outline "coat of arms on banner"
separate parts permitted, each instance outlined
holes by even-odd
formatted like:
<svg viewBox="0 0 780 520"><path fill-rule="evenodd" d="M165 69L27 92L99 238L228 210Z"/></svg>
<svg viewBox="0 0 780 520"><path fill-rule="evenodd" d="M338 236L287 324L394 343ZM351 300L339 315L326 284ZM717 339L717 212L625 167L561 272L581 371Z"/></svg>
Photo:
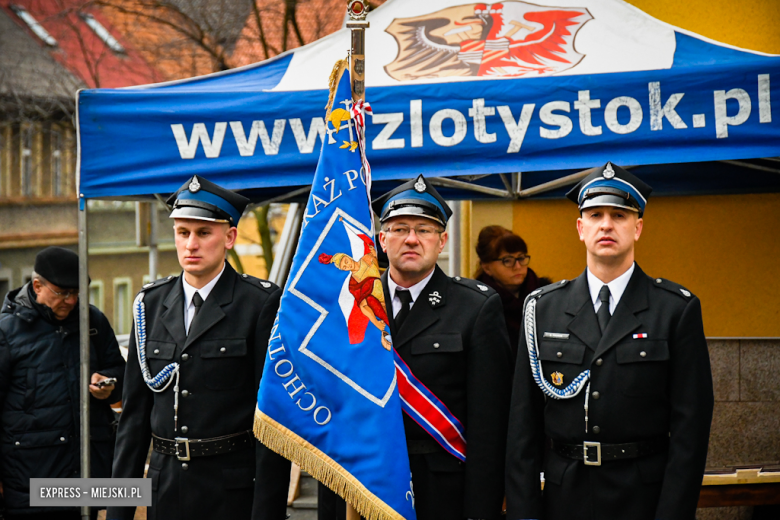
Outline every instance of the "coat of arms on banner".
<svg viewBox="0 0 780 520"><path fill-rule="evenodd" d="M395 79L401 81L452 76L505 77L530 77L547 76L570 69L578 64L584 56L575 50L575 37L580 28L594 17L584 8L569 8L538 5L520 1L511 0L492 4L478 3L452 7L422 16L394 20L386 30L394 36L399 46L399 52L394 61L385 67L386 72Z"/></svg>

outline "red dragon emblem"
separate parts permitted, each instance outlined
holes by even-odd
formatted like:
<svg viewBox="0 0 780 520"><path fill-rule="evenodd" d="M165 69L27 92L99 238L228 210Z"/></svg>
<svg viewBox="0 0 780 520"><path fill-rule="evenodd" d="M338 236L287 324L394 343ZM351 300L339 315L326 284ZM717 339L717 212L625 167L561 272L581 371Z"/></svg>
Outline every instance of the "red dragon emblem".
<svg viewBox="0 0 780 520"><path fill-rule="evenodd" d="M574 41L577 30L594 17L584 8L564 8L541 6L519 1L510 1L492 4L479 3L457 6L419 17L394 20L386 30L398 41L399 52L394 61L385 67L386 72L395 79L401 81L452 76L512 77L530 77L551 75L575 67L585 57L576 51Z"/></svg>

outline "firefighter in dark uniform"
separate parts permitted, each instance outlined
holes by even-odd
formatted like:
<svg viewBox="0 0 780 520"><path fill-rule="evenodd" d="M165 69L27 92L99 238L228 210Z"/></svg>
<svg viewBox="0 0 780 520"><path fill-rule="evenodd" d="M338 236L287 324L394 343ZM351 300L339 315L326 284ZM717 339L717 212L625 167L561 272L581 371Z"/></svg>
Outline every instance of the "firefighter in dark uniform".
<svg viewBox="0 0 780 520"><path fill-rule="evenodd" d="M453 212L429 182L420 176L375 200L372 204L381 221L380 242L389 259L389 267L382 277L393 345L412 372L449 410L464 426L467 446L465 464L446 451L419 425L404 413L404 423L418 520L495 519L501 515L503 492L503 472L510 382L510 347L499 294L487 286L471 279L448 276L435 264L447 241L446 223ZM335 506L326 498L321 506L330 510L328 514L320 514L319 519L340 517L344 501Z"/></svg>
<svg viewBox="0 0 780 520"><path fill-rule="evenodd" d="M609 163L581 181L566 195L580 207L577 229L587 251L587 270L573 281L564 280L531 293L526 300L511 403L507 452L508 519L585 520L690 520L694 518L705 464L713 405L713 392L708 350L703 329L700 300L687 289L668 280L647 276L634 261L634 247L642 232L644 210L651 188L626 170ZM545 436L551 441L551 448L543 462ZM544 471L544 491L540 492L540 471Z"/></svg>
<svg viewBox="0 0 780 520"><path fill-rule="evenodd" d="M175 243L183 274L146 284L133 303L134 325L129 347L123 408L118 430L112 477L143 477L150 441L154 444L147 475L152 481L152 504L147 513L149 520L240 519L285 520L290 463L258 442L252 432L256 396L270 332L282 292L275 284L236 272L225 260L226 252L235 245L238 221L249 200L196 175L167 201L173 205ZM134 508L109 508L107 519L133 519Z"/></svg>

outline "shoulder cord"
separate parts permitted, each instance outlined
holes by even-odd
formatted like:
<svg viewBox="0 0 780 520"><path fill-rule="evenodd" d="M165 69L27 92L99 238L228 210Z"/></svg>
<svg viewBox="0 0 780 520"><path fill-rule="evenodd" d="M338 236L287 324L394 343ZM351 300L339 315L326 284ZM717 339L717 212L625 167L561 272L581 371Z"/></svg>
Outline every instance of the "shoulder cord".
<svg viewBox="0 0 780 520"><path fill-rule="evenodd" d="M156 376L152 377L148 364L146 354L146 330L145 307L143 301L144 293L140 292L136 298L133 305L133 312L139 364L145 384L154 392L159 393L167 389L174 380L175 374L174 393L174 431L177 431L178 423L179 372L179 364L175 362L169 364L162 369Z"/></svg>
<svg viewBox="0 0 780 520"><path fill-rule="evenodd" d="M537 335L535 314L536 298L529 295L526 301L524 316L526 340L532 374L536 383L545 395L554 399L569 399L578 395L584 387L586 387L584 408L585 412L585 430L588 431L588 402L590 383L590 370L585 370L563 389L554 388L543 376L542 367L536 342Z"/></svg>

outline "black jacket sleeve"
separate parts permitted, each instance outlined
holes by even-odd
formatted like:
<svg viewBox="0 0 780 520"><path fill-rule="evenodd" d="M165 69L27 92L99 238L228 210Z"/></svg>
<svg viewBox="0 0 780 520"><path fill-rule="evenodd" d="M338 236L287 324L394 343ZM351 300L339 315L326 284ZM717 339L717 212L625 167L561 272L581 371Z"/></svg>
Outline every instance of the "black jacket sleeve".
<svg viewBox="0 0 780 520"><path fill-rule="evenodd" d="M252 516L253 520L284 520L286 516L286 509L291 465L290 461L272 451L256 440L256 466L255 489ZM259 384L262 374L271 330L273 326L279 306L282 290L278 289L270 295L264 304L263 310L257 321L255 332L255 388L259 388Z"/></svg>
<svg viewBox="0 0 780 520"><path fill-rule="evenodd" d="M503 498L505 443L509 395L510 361L511 356L508 335L499 294L493 294L486 300L479 312L472 330L468 355L467 392L468 422L466 426L467 452L465 468L466 476L466 492L464 510L467 518L496 518L500 515Z"/></svg>
<svg viewBox="0 0 780 520"><path fill-rule="evenodd" d="M543 519L543 508L540 475L543 464L544 442L544 395L533 379L523 323L520 334L509 415L506 461L507 518L512 520L521 519Z"/></svg>
<svg viewBox="0 0 780 520"><path fill-rule="evenodd" d="M670 418L670 446L661 494L654 518L694 518L706 461L709 435L714 403L712 377L707 343L704 335L700 301L695 297L688 302L677 325L671 349L671 357L669 390L671 411Z"/></svg>
<svg viewBox="0 0 780 520"><path fill-rule="evenodd" d="M97 337L94 343L98 356L98 363L96 372L101 374L109 378L116 378L117 382L114 389L105 401L110 404L118 402L122 399L122 392L124 375L126 364L121 354L117 340L112 327L103 313L97 313L96 320Z"/></svg>
<svg viewBox="0 0 780 520"><path fill-rule="evenodd" d="M128 358L124 378L124 391L123 408L118 427L112 478L140 478L144 476L144 468L151 440L151 413L154 397L151 391L144 382L138 359L136 339L135 340L135 325L131 333L128 351ZM107 518L114 520L132 520L136 508L126 507L124 508L109 508Z"/></svg>

